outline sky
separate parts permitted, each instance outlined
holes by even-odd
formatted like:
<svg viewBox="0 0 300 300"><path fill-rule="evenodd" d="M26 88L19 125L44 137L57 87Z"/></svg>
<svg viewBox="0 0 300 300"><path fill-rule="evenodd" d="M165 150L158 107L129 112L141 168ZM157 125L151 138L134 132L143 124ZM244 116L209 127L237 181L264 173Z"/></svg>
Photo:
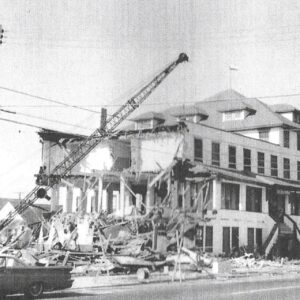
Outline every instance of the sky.
<svg viewBox="0 0 300 300"><path fill-rule="evenodd" d="M0 197L22 197L34 187L34 176L41 163L41 144L37 134L38 128L14 123L18 122L68 132L88 134L99 126L101 107L108 107L108 113L112 113L132 95L135 90L152 79L155 74L176 58L180 52L186 52L190 58L189 63L180 65L140 108L137 113L147 110L160 110L175 104L189 104L231 87L248 97L257 97L268 104L279 103L288 103L300 108L300 2L296 0L141 0L55 0L47 1L25 0L0 0L0 23L5 29L4 43L0 47L0 168ZM229 66L237 68L230 75ZM61 105L51 100L65 103L70 106ZM34 99L27 94L38 96Z"/></svg>

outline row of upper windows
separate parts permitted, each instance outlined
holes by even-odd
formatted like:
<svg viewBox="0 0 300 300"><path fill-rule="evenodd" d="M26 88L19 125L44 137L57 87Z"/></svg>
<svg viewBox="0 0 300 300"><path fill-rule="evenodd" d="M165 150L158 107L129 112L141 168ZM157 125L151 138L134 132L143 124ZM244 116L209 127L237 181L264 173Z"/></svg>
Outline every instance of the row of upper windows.
<svg viewBox="0 0 300 300"><path fill-rule="evenodd" d="M212 142L211 147L211 164L214 166L220 166L220 143ZM194 138L194 160L196 161L203 162L203 143L202 139ZM236 147L228 145L228 168L235 169L237 168L237 154ZM243 170L247 172L252 172L251 150L243 147ZM257 152L257 174L265 174L265 153L261 152ZM278 178L278 156L274 155L270 155L270 175ZM283 178L289 179L291 178L290 163L290 158L283 158ZM300 161L297 161L297 180L300 180Z"/></svg>

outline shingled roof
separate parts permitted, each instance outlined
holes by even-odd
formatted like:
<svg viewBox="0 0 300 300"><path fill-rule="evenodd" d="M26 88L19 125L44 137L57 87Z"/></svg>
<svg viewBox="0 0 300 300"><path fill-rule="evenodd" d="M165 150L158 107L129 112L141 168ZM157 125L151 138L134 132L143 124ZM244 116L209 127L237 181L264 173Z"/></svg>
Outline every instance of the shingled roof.
<svg viewBox="0 0 300 300"><path fill-rule="evenodd" d="M203 109L208 113L209 117L201 122L201 123L228 131L237 131L248 130L256 128L277 127L281 127L300 128L300 125L289 120L283 117L279 114L275 112L266 104L255 98L248 98L233 90L226 90L194 104ZM232 111L235 106L237 110L242 109L253 111L245 119L228 121L224 122L222 119L222 113L225 111Z"/></svg>

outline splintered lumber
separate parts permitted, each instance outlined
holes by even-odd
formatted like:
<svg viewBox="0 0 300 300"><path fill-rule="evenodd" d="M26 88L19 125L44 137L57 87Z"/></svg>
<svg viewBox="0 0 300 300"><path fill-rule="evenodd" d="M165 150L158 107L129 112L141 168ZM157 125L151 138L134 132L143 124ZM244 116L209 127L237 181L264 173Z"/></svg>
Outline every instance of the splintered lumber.
<svg viewBox="0 0 300 300"><path fill-rule="evenodd" d="M142 259L129 256L113 255L111 258L116 261L119 265L123 266L134 267L149 267L153 268L155 266L152 262Z"/></svg>

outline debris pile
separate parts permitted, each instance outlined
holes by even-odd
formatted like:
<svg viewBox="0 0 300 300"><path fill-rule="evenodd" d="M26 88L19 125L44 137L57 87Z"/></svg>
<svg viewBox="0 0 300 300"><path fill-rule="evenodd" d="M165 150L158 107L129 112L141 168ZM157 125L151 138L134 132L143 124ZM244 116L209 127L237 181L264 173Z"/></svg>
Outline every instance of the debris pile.
<svg viewBox="0 0 300 300"><path fill-rule="evenodd" d="M168 217L160 209L155 209L150 213L143 215L135 211L133 215L121 218L103 213L98 214L62 213L55 214L43 222L35 224L30 228L24 225L16 229L8 229L0 236L1 253L12 253L30 265L50 266L55 265L72 265L74 274L128 274L144 268L150 271L177 268L197 270L211 265L212 260L204 256L201 251L189 250L190 242L189 231L196 226L197 220L174 210ZM147 271L139 273L148 276Z"/></svg>

